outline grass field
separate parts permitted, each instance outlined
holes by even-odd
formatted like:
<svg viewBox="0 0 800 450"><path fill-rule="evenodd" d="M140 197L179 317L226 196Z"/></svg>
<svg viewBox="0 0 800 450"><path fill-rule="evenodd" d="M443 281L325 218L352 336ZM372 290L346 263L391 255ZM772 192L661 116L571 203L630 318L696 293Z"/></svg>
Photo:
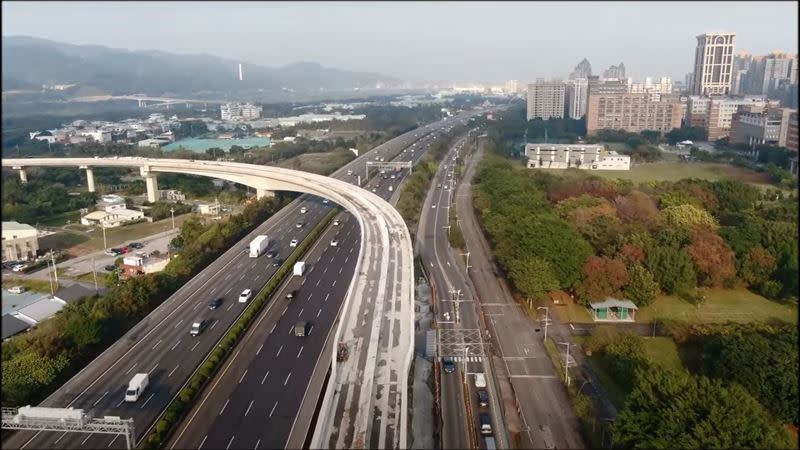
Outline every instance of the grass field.
<svg viewBox="0 0 800 450"><path fill-rule="evenodd" d="M743 289L718 289L709 291L706 302L698 307L676 296L660 296L650 305L639 309L636 314L636 322L643 323L650 322L654 319L669 319L683 321L691 323L716 323L729 321L742 323L751 322L765 322L775 320L796 324L798 311L797 306L792 306L775 302ZM549 311L557 313L561 320L573 323L592 323L591 315L584 306L575 304L553 306Z"/></svg>
<svg viewBox="0 0 800 450"><path fill-rule="evenodd" d="M157 222L146 222L114 228L106 229L106 239L108 248L118 246L124 243L143 238L151 235L170 230L172 227L171 217ZM87 234L89 239L81 243L70 248L69 253L74 256L79 256L103 249L103 234L102 230L94 230ZM195 213L190 213L175 217L175 227L179 229L183 222Z"/></svg>
<svg viewBox="0 0 800 450"><path fill-rule="evenodd" d="M354 155L352 153L338 152L330 152L328 153L312 153L302 154L278 163L277 166L280 167L305 171L318 174L328 175L352 160Z"/></svg>
<svg viewBox="0 0 800 450"><path fill-rule="evenodd" d="M687 178L696 178L714 181L725 179L735 179L756 185L769 185L770 180L767 174L725 164L696 162L658 162L654 163L645 163L632 166L630 171L607 171L595 170L591 171L573 170L543 169L553 174L578 178L593 175L608 179L627 179L637 183L652 181L676 181Z"/></svg>
<svg viewBox="0 0 800 450"><path fill-rule="evenodd" d="M43 249L64 250L83 243L89 240L91 238L85 233L76 232L70 231L61 231L54 234L42 237L39 240L39 247Z"/></svg>

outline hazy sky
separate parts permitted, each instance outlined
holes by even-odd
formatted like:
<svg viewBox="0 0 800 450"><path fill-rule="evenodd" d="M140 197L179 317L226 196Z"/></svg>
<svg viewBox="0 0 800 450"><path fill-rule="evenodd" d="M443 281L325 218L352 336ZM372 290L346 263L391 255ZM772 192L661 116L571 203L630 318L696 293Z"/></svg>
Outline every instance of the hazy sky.
<svg viewBox="0 0 800 450"><path fill-rule="evenodd" d="M179 53L206 53L272 67L300 61L314 61L330 67L382 73L407 80L497 82L508 79L530 80L540 77L565 77L584 56L588 58L596 74L611 65L624 62L629 75L635 78L666 75L682 81L693 62L696 35L708 31L736 31L736 48L760 55L775 49L797 52L798 2L472 2L300 3L112 2L2 2L2 29L3 35L27 35L78 44L95 44L140 50L153 49Z"/></svg>

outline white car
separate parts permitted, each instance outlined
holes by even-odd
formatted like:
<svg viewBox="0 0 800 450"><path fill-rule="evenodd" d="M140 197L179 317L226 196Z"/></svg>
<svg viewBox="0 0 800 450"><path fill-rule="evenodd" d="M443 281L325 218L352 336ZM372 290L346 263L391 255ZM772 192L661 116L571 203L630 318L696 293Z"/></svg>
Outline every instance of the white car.
<svg viewBox="0 0 800 450"><path fill-rule="evenodd" d="M339 226L340 225L340 221L337 219L333 221L333 225L335 226Z"/></svg>
<svg viewBox="0 0 800 450"><path fill-rule="evenodd" d="M303 227L304 223L302 222L297 222L295 226L295 227L299 229Z"/></svg>
<svg viewBox="0 0 800 450"><path fill-rule="evenodd" d="M432 209L435 209L436 208L436 204L432 204Z"/></svg>
<svg viewBox="0 0 800 450"><path fill-rule="evenodd" d="M12 269L13 272L21 272L25 270L28 266L23 264L20 264L13 266Z"/></svg>
<svg viewBox="0 0 800 450"><path fill-rule="evenodd" d="M248 301L252 296L252 292L250 288L243 290L239 297L238 301L242 303L244 303Z"/></svg>
<svg viewBox="0 0 800 450"><path fill-rule="evenodd" d="M304 214L308 212L308 211L307 207L301 207L300 212L302 214Z"/></svg>
<svg viewBox="0 0 800 450"><path fill-rule="evenodd" d="M323 199L322 202L322 204L329 204L329 200L327 199Z"/></svg>
<svg viewBox="0 0 800 450"><path fill-rule="evenodd" d="M290 241L290 247L296 247L298 244L298 240L296 239L294 239Z"/></svg>
<svg viewBox="0 0 800 450"><path fill-rule="evenodd" d="M335 247L339 246L338 245L338 240L334 239L335 240L331 240L330 245L330 246Z"/></svg>

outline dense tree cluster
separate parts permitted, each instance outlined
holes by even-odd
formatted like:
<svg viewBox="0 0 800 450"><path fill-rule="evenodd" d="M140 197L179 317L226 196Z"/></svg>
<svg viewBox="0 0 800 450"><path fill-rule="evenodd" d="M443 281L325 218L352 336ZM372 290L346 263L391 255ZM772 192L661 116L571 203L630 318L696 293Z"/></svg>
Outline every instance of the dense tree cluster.
<svg viewBox="0 0 800 450"><path fill-rule="evenodd" d="M11 220L34 225L59 214L80 209L94 206L97 200L97 193L82 192L76 195L70 195L71 191L60 181L65 181L71 185L73 181L57 178L30 178L28 183L23 186L18 177L3 177L2 188L2 218L4 222ZM59 174L64 173L59 171L54 173Z"/></svg>

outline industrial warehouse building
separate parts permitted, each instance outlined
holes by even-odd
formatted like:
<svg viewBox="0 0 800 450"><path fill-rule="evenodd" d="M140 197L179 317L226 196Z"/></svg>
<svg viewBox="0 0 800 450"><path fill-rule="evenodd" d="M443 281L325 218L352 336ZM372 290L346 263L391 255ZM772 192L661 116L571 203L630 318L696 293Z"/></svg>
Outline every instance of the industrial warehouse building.
<svg viewBox="0 0 800 450"><path fill-rule="evenodd" d="M7 222L2 222L2 242L3 250L2 261L26 261L35 259L38 249L38 231L32 226L12 221Z"/></svg>

